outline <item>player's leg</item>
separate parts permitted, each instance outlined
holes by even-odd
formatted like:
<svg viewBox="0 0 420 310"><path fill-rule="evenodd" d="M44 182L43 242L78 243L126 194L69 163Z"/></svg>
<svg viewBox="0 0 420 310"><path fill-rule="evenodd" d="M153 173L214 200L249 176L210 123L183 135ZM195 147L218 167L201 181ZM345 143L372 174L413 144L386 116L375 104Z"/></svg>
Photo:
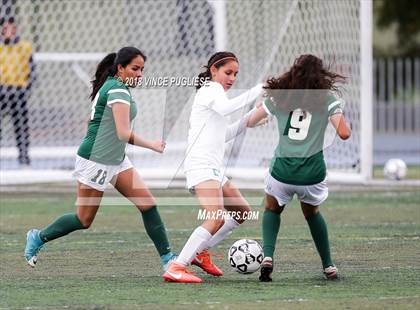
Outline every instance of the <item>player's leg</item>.
<svg viewBox="0 0 420 310"><path fill-rule="evenodd" d="M269 174L266 180L264 204L265 208L263 216L262 227L264 258L260 271L260 281L264 282L268 282L272 281L271 274L274 267L273 260L277 237L280 228L281 220L281 214L283 211L286 204L292 199L294 192L290 186L277 180L270 175Z"/></svg>
<svg viewBox="0 0 420 310"><path fill-rule="evenodd" d="M12 106L11 116L13 120L16 142L17 147L19 151L19 155L18 158L19 164L25 166L30 164L29 153L29 125L27 103L27 96L26 89L16 88L17 93L15 96L15 101Z"/></svg>
<svg viewBox="0 0 420 310"><path fill-rule="evenodd" d="M263 243L264 257L268 257L273 258L276 244L277 236L280 228L281 222L281 214L283 211L285 206L279 204L276 198L266 193L264 200L265 209L264 211L262 225Z"/></svg>
<svg viewBox="0 0 420 310"><path fill-rule="evenodd" d="M324 201L325 201L328 195L328 191L324 182L323 183L305 187L305 193L300 197L302 211L310 229L311 234L318 252L321 258L325 277L328 279L334 279L338 277L338 270L334 265L331 258L327 225L319 210L319 205Z"/></svg>
<svg viewBox="0 0 420 310"><path fill-rule="evenodd" d="M281 216L280 216L284 209L285 205L280 205L275 197L270 195L266 193L264 201L265 208L263 216L262 227L263 243L264 259L261 266L259 280L262 282L268 282L272 281L271 274L273 271L273 260L277 237L280 228L281 220Z"/></svg>
<svg viewBox="0 0 420 310"><path fill-rule="evenodd" d="M246 213L250 212L251 208L249 204L243 196L239 190L232 182L228 180L223 186L222 191L223 189L224 205L225 209L232 212L236 212L236 214L239 214L237 221L240 225L245 221L244 216L246 217Z"/></svg>
<svg viewBox="0 0 420 310"><path fill-rule="evenodd" d="M146 232L153 242L160 256L163 267L166 271L169 262L176 258L176 254L172 252L164 224L157 209L155 199L152 194L144 183L140 176L134 168L130 168L118 173L115 181L114 186L119 192L133 203L141 213Z"/></svg>
<svg viewBox="0 0 420 310"><path fill-rule="evenodd" d="M209 180L200 183L194 186L195 192L201 206L206 214L214 215L204 221L201 226L197 227L193 232L184 246L176 261L170 264L168 271L162 276L166 281L179 282L199 283L203 281L199 278L190 274L186 268L192 261L196 255L206 248L208 242L211 238L223 225L224 221L222 216L216 216L220 210L223 210L223 193L219 182L214 180Z"/></svg>
<svg viewBox="0 0 420 310"><path fill-rule="evenodd" d="M223 225L212 237L207 244L207 248L211 248L217 245L229 235L237 227L244 222L243 216L252 209L251 208L247 201L243 198L239 190L235 187L233 183L229 181L226 181L222 188L224 208L228 211L233 212L238 215L234 217L228 217L223 220L225 220Z"/></svg>
<svg viewBox="0 0 420 310"><path fill-rule="evenodd" d="M224 201L223 200L224 207L227 211L234 212L238 216L224 218L224 224L211 238L202 252L200 252L193 260L191 263L201 268L206 272L217 277L223 275L222 270L213 263L208 249L209 249L217 245L233 232L232 231L244 222L244 216L246 216L246 212L250 212L251 208L247 201L242 196L239 190L230 181L226 180L223 185L222 189Z"/></svg>
<svg viewBox="0 0 420 310"><path fill-rule="evenodd" d="M25 249L25 257L28 263L31 267L35 267L37 260L37 255L39 251L45 243L66 235L77 230L89 228L95 217L97 211L99 207L103 192L78 182L77 185L77 199L76 203L77 207L77 212L62 215L52 223L42 230L33 229L27 232L27 241Z"/></svg>
<svg viewBox="0 0 420 310"><path fill-rule="evenodd" d="M235 187L233 183L227 180L223 185L222 190L224 201L223 200L224 207L227 211L234 212L238 216L232 217L228 217L223 220L225 220L223 225L212 237L209 241L206 247L207 249L216 246L230 234L231 234L234 229L244 222L243 216L251 210L250 206L246 200L242 196L239 190Z"/></svg>

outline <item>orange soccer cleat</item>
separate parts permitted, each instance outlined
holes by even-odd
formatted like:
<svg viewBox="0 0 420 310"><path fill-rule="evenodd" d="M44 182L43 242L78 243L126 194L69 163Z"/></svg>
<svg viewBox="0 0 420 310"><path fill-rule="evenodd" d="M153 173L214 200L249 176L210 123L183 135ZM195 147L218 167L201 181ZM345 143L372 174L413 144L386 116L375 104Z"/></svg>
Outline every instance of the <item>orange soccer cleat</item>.
<svg viewBox="0 0 420 310"><path fill-rule="evenodd" d="M207 273L214 276L221 276L223 275L223 271L212 262L210 254L206 249L205 251L203 251L195 257L191 263L192 264L197 266L204 270Z"/></svg>
<svg viewBox="0 0 420 310"><path fill-rule="evenodd" d="M171 262L166 272L162 276L165 281L169 282L190 283L202 283L203 281L202 279L192 274L192 272L188 271L185 266L182 265L174 261L172 262Z"/></svg>

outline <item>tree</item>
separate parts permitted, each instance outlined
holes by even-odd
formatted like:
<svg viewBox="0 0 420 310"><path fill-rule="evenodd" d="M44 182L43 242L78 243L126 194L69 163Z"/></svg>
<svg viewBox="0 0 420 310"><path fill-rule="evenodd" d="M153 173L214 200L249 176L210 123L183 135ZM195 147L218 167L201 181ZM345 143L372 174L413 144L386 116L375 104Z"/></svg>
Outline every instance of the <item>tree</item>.
<svg viewBox="0 0 420 310"><path fill-rule="evenodd" d="M398 44L398 49L400 52L401 56L410 56L412 57L420 55L420 20L419 16L420 8L420 1L416 0L382 0L380 1L375 1L375 5L378 14L377 23L378 28L384 29L396 24L396 28Z"/></svg>

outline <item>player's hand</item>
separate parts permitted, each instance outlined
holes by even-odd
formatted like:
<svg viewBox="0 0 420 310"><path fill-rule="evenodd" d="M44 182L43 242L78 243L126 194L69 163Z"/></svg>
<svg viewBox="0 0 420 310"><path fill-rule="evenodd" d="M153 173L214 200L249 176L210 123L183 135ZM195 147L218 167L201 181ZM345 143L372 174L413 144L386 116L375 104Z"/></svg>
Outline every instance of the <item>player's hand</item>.
<svg viewBox="0 0 420 310"><path fill-rule="evenodd" d="M268 124L269 120L269 117L265 117L256 124L255 123L254 127L262 126L266 126L264 125Z"/></svg>
<svg viewBox="0 0 420 310"><path fill-rule="evenodd" d="M260 126L265 126L270 120L270 116L267 115L267 116L263 118L255 124L251 126L247 126L251 128L252 128ZM255 108L258 109L262 108L264 102L260 101L256 103Z"/></svg>
<svg viewBox="0 0 420 310"><path fill-rule="evenodd" d="M163 152L166 146L166 142L162 140L151 141L151 149L156 152L160 153L164 153Z"/></svg>

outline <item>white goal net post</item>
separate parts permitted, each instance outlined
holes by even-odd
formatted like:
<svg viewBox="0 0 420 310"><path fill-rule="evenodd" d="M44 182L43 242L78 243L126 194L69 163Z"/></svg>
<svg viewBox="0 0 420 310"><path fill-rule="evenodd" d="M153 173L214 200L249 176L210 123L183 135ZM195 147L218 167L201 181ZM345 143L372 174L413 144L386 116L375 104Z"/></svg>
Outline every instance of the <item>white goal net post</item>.
<svg viewBox="0 0 420 310"><path fill-rule="evenodd" d="M30 168L37 171L63 171L67 177L74 164L75 153L86 131L86 120L91 108L89 84L97 64L103 56L124 46L137 46L147 55L145 77L194 77L199 73L211 54L220 50L233 51L239 59L240 71L235 87L236 91L250 88L265 78L285 72L299 55L309 53L319 56L334 69L349 78L342 96L346 103L345 114L352 125L353 133L351 138L344 142L337 139L324 152L329 170L329 179L333 181L362 182L370 179L372 166L372 2L368 0L349 0L313 1L295 0L286 1L266 0L193 1L185 0L132 1L125 0L107 1L10 0L9 14L13 15L21 38L30 41L34 49L35 79L27 101ZM174 185L176 179L182 179L182 161L185 154L191 99L195 91L193 87L176 87L135 88L132 93L138 103L139 113L135 123L136 131L147 138L166 138L168 151L162 157L146 150L129 148L128 153L135 166L147 177L164 180L162 184ZM276 122L272 121L266 126L248 130L245 137L227 150L228 175L261 184L278 140ZM19 151L15 122L10 110L1 117L1 174L19 169ZM18 109L15 114L23 113Z"/></svg>

